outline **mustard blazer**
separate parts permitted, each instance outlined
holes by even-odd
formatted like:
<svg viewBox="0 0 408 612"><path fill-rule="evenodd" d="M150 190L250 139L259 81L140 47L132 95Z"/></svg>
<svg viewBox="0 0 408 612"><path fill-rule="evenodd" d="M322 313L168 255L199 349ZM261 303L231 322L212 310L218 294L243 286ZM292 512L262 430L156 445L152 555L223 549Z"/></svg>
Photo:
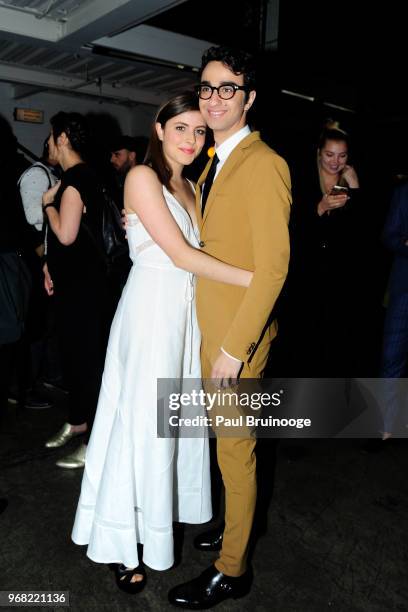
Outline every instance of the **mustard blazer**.
<svg viewBox="0 0 408 612"><path fill-rule="evenodd" d="M203 218L201 214L201 188L211 164L210 160L197 184L196 203L202 250L214 257L238 267L255 272L249 289L200 278L197 283L197 313L202 336L202 348L212 361L217 355L221 346L231 355L247 363L262 346L268 345L276 334L276 322L268 323L271 311L280 292L287 274L290 250L288 228L291 200L290 174L286 162L261 140L259 132L252 132L239 143L229 156L215 179L207 200Z"/></svg>

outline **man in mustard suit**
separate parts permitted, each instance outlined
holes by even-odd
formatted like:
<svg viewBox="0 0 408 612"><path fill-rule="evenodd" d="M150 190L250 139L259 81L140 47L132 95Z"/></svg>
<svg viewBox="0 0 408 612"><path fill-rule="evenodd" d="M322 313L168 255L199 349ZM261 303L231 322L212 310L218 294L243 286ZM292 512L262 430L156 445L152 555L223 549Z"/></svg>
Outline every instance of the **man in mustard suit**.
<svg viewBox="0 0 408 612"><path fill-rule="evenodd" d="M271 342L276 334L275 322L269 323L270 314L286 277L289 258L288 224L291 200L289 171L286 162L262 141L258 132L250 132L245 116L256 98L253 58L243 52L235 52L224 47L212 47L203 55L200 84L198 90L201 111L209 127L214 131L215 154L198 181L196 204L200 223L201 249L224 262L255 272L249 289L202 279L197 280L197 309L202 338L202 379L217 379L219 385L227 386L238 378L260 378L265 367ZM250 589L251 577L246 565L248 545L256 502L256 485L255 440L252 436L233 437L227 436L217 429L217 458L225 488L225 529L219 540L222 545L219 558L196 579L173 588L169 593L169 601L174 605L189 609L209 608L227 598L244 596Z"/></svg>

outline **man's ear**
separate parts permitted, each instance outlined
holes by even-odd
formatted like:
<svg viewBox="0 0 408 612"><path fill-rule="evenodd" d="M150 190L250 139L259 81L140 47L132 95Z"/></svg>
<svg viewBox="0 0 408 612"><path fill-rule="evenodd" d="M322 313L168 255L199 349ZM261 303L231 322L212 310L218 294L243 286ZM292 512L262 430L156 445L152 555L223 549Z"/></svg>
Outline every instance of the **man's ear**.
<svg viewBox="0 0 408 612"><path fill-rule="evenodd" d="M132 151L130 151L129 154L129 156L132 162L136 164L136 152Z"/></svg>
<svg viewBox="0 0 408 612"><path fill-rule="evenodd" d="M255 100L256 96L256 92L257 91L253 90L249 92L249 94L248 99L244 106L244 110L247 111L249 111Z"/></svg>
<svg viewBox="0 0 408 612"><path fill-rule="evenodd" d="M163 129L160 123L158 122L157 121L155 125L156 129L156 132L160 141L163 141Z"/></svg>

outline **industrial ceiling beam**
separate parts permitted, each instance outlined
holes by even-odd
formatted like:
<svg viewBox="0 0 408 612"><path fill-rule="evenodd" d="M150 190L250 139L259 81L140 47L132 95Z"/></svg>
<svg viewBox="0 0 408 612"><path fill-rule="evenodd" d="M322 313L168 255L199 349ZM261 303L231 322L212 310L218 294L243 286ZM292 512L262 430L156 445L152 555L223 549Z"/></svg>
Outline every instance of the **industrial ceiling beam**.
<svg viewBox="0 0 408 612"><path fill-rule="evenodd" d="M32 86L49 90L60 91L73 94L84 94L101 99L114 100L119 102L132 104L139 103L157 106L162 102L164 96L136 87L124 87L118 88L110 83L105 83L97 79L89 82L77 77L71 77L50 73L36 69L30 69L24 68L14 65L0 64L0 81Z"/></svg>
<svg viewBox="0 0 408 612"><path fill-rule="evenodd" d="M50 43L61 43L66 48L77 49L84 44L96 39L126 30L149 19L154 16L186 1L187 0L88 0L80 3L78 9L74 10L64 21L51 18L48 14L43 18L39 18L35 11L27 12L0 5L0 30L2 38L17 39L21 42L32 43L40 41Z"/></svg>

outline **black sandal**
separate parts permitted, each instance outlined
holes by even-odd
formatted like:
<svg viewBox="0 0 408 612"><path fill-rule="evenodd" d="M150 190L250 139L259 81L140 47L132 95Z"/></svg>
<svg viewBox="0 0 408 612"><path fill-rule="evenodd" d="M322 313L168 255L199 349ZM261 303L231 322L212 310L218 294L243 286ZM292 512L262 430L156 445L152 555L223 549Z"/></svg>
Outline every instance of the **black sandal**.
<svg viewBox="0 0 408 612"><path fill-rule="evenodd" d="M122 564L114 564L114 568L116 583L119 589L130 594L135 594L141 592L144 588L146 584L147 578L145 569L143 565L141 564L135 568L128 569ZM143 575L143 579L139 581L131 582L132 579L135 574Z"/></svg>

